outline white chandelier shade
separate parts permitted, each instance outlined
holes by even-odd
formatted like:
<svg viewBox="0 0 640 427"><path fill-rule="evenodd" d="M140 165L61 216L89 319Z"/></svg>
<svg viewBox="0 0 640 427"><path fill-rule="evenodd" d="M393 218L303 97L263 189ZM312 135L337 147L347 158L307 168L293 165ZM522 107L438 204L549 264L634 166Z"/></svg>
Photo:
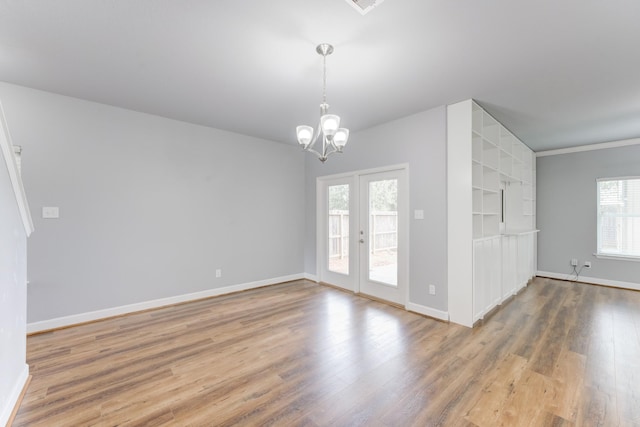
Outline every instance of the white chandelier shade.
<svg viewBox="0 0 640 427"><path fill-rule="evenodd" d="M328 44L320 44L316 49L317 53L323 56L323 101L320 105L320 121L318 126L314 131L313 127L306 125L297 126L296 131L297 138L300 145L304 150L314 153L319 159L323 163L327 160L328 156L334 153L342 153L347 143L349 136L349 130L345 128L340 128L340 116L328 113L329 106L326 102L326 56L333 52L333 47ZM319 139L323 145L316 150L315 146Z"/></svg>

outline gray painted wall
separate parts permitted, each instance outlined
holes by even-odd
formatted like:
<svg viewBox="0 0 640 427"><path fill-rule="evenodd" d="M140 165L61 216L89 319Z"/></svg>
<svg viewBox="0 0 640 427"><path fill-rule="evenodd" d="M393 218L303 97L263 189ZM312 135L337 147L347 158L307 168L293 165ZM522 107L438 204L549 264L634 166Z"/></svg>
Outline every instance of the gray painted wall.
<svg viewBox="0 0 640 427"><path fill-rule="evenodd" d="M571 273L570 258L578 258L582 262L586 260L592 262L592 268L582 270L582 276L640 284L640 262L600 259L593 256L597 249L597 198L596 179L605 177L640 176L640 145L539 157L537 159L537 224L540 231L538 238L538 271L565 274Z"/></svg>
<svg viewBox="0 0 640 427"><path fill-rule="evenodd" d="M298 147L254 138L3 83L0 92L15 144L23 146L23 177L37 231L29 241L28 321L33 322L238 284L302 273L304 269L304 158ZM42 206L59 206L60 219L41 219ZM223 269L223 278L215 279L215 268Z"/></svg>
<svg viewBox="0 0 640 427"><path fill-rule="evenodd" d="M3 154L0 149L0 425L4 425L8 420L13 408L17 394L21 391L22 385L21 380L26 380L26 313L27 309L26 286L27 237Z"/></svg>
<svg viewBox="0 0 640 427"><path fill-rule="evenodd" d="M305 271L316 275L316 177L404 163L409 163L410 215L410 302L445 311L447 310L447 254L446 153L446 107L442 106L359 132L353 133L343 155L333 155L324 165L313 156L307 153L306 166L306 198ZM425 220L413 220L413 211L422 208L425 214ZM437 291L435 296L428 294L428 284L436 285Z"/></svg>

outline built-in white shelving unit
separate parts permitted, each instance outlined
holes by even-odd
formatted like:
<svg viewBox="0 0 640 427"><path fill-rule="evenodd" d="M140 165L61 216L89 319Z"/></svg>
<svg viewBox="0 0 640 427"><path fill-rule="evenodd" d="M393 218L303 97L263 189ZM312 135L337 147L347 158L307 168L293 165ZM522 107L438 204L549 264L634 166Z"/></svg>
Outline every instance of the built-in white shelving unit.
<svg viewBox="0 0 640 427"><path fill-rule="evenodd" d="M471 326L488 312L523 287L535 272L535 157L532 151L492 116L471 99L448 107L448 169L449 253L449 315L453 322Z"/></svg>
<svg viewBox="0 0 640 427"><path fill-rule="evenodd" d="M473 217L473 238L479 238L493 236L500 234L500 223L504 222L502 207L502 198L500 194L501 183L521 185L522 195L522 212L515 211L511 212L514 218L521 215L520 221L513 221L516 229L535 229L534 214L534 202L533 161L534 157L532 151L478 105L472 102L472 129L471 134L472 154L471 158L473 199L472 213Z"/></svg>

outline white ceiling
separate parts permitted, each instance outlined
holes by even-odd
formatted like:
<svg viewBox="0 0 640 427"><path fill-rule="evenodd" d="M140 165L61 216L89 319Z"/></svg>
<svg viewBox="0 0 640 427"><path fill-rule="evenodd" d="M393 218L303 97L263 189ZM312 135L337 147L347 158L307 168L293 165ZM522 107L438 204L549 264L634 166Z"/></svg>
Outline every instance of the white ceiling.
<svg viewBox="0 0 640 427"><path fill-rule="evenodd" d="M183 0L1 0L0 5L0 80L30 87L268 139L295 144L295 125L317 123L323 70L314 46L324 41L335 45L335 53L327 58L329 105L352 132L440 105L474 98L535 151L640 137L640 0L387 0L363 17L343 0L211 0L207 1Z"/></svg>

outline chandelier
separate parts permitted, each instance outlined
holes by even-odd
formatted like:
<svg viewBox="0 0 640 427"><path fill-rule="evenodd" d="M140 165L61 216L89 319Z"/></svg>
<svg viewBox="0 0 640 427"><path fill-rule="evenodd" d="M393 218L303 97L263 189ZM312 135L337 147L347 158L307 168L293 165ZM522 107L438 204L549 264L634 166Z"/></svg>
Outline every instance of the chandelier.
<svg viewBox="0 0 640 427"><path fill-rule="evenodd" d="M334 51L333 46L325 43L317 46L316 52L323 56L323 100L320 106L320 121L318 126L315 130L310 126L305 125L297 126L296 131L298 141L301 147L305 150L313 153L324 163L329 155L336 153L342 153L349 136L349 130L345 128L340 128L340 117L332 114L328 114L329 105L326 102L326 57ZM322 143L321 149L318 145L318 151L314 147L320 138Z"/></svg>

